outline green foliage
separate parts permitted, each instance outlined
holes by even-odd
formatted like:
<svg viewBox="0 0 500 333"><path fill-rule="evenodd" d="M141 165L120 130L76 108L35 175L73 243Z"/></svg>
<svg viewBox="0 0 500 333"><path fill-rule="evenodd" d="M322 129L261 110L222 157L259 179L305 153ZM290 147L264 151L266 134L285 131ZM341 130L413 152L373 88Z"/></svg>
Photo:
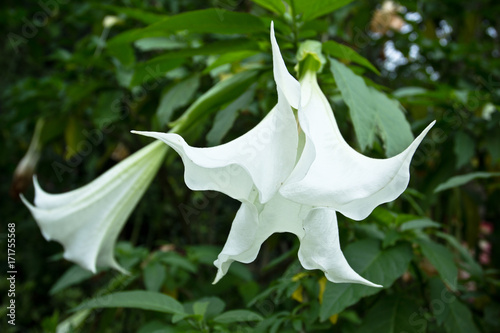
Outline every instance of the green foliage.
<svg viewBox="0 0 500 333"><path fill-rule="evenodd" d="M384 94L370 87L366 86L362 78L356 75L344 65L334 59L330 59L331 69L338 87L346 104L348 105L358 141L363 151L368 147L372 147L376 132L384 140L386 155L391 156L403 151L413 140L413 136L409 125L407 121L399 108L397 103L391 100Z"/></svg>
<svg viewBox="0 0 500 333"><path fill-rule="evenodd" d="M485 0L474 2L400 1L405 10L384 13L383 20L374 20L381 6L371 1L262 0L244 1L131 1L86 2L45 1L29 4L6 1L0 15L5 38L0 59L4 72L0 81L3 105L0 115L2 142L0 162L3 194L11 193L1 204L5 222L16 222L16 264L21 272L16 279L16 326L2 326L2 332L296 332L498 332L500 245L500 185L500 115L499 4ZM403 151L419 131L433 120L438 121L414 155L409 189L397 200L375 210L363 223L338 216L343 253L355 271L384 288L326 282L322 271L303 271L297 259L298 240L283 234L274 235L265 242L256 261L248 265L234 263L226 276L214 286L214 262L225 240L238 203L220 194L189 191L182 181L183 169L180 159L171 154L123 230L116 251L117 261L132 274L126 276L106 269L94 275L63 260L60 245L45 240L28 212L17 199L20 192L32 198L31 180L34 170L25 170L12 178L38 123L40 153L36 173L48 192L59 193L80 187L150 141L129 134L132 129L167 131L174 127L194 146L213 146L236 138L255 126L277 102L270 55L269 27L272 20L286 64L293 75L299 45L308 39L322 42L322 51L330 62L319 75L319 84L331 102L339 128L349 145L372 157L389 157ZM404 29L388 26L399 18L405 21ZM102 25L106 16L114 16L114 24ZM2 290L9 289L5 279L0 284ZM0 313L6 319L5 306Z"/></svg>
<svg viewBox="0 0 500 333"><path fill-rule="evenodd" d="M104 296L95 298L82 304L74 309L73 311L96 308L109 307L113 308L116 307L135 308L175 314L184 314L183 305L171 297L163 294L147 291L138 291L127 291L109 294Z"/></svg>
<svg viewBox="0 0 500 333"><path fill-rule="evenodd" d="M386 249L381 249L380 243L372 239L368 239L353 243L345 248L344 254L351 265L357 272L369 280L381 285L385 288L389 288L406 270L410 261L412 260L413 255L409 244L399 244L393 247ZM339 313L350 305L354 304L364 297L378 293L382 289L353 284L339 284L327 283L321 307L320 316L322 320Z"/></svg>

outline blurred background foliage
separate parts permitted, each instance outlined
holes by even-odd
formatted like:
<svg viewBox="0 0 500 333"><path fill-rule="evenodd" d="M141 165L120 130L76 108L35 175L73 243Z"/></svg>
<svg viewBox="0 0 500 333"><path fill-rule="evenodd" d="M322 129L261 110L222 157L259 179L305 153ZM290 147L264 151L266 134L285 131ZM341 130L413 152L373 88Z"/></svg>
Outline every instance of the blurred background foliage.
<svg viewBox="0 0 500 333"><path fill-rule="evenodd" d="M500 328L499 278L500 256L500 189L498 178L500 155L500 3L492 0L402 1L398 3L368 0L306 1L222 0L90 1L42 0L38 2L3 0L0 21L4 37L1 52L1 128L2 246L5 250L6 223L16 222L16 259L19 272L16 283L16 327L7 327L5 305L0 312L7 332L240 332L249 331L272 332L366 332L498 332ZM270 56L269 23L275 21L279 46L292 74L298 43L310 38L323 42L323 52L347 65L368 84L401 103L414 134L434 119L438 121L413 157L410 187L398 200L376 209L364 222L353 222L339 215L342 248L352 267L365 277L385 286L381 289L326 282L321 272L303 270L295 259L299 241L286 234L274 235L266 241L255 263L248 265L234 263L228 275L216 285L210 284L216 272L212 264L227 235L238 204L218 193L189 191L183 183L183 165L175 154L170 155L123 230L116 252L119 262L133 272L130 277L106 270L93 275L62 259L62 246L44 240L28 211L17 198L20 192L32 198L31 178L34 171L47 191L57 193L81 187L150 141L129 133L131 129L167 131L178 116L191 117L194 125L181 132L195 146L211 146L234 139L256 125L276 101ZM319 77L320 85L329 98L343 135L351 145L371 157L385 157L388 153L383 136L363 146L330 70L326 68ZM99 296L140 289L173 297L189 315L177 317L171 308L159 312L119 307L103 308ZM138 293L128 298L151 300L154 294ZM6 291L8 283L3 279L0 285Z"/></svg>

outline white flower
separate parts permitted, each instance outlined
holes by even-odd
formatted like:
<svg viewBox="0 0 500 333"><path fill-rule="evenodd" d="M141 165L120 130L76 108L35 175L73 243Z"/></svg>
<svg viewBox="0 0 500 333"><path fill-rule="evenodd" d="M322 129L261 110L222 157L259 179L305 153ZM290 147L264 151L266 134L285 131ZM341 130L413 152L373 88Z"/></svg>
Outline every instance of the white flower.
<svg viewBox="0 0 500 333"><path fill-rule="evenodd" d="M167 150L166 146L159 141L155 141L127 158L103 174L92 182L78 189L62 194L49 194L42 190L35 176L34 178L35 192L35 206L31 205L21 194L21 198L30 211L38 224L45 239L58 241L64 248L64 258L74 262L82 267L95 273L97 267L112 267L122 272L126 272L116 261L113 253L116 240L124 224L156 173Z"/></svg>
<svg viewBox="0 0 500 333"><path fill-rule="evenodd" d="M256 259L261 245L271 234L278 232L291 232L300 239L299 260L305 269L321 269L330 281L360 283L371 286L378 286L358 275L348 264L340 248L336 215L337 210L354 219L364 218L379 204L393 200L402 193L408 184L410 159L429 127L401 154L387 160L376 160L365 157L356 152L345 143L336 125L331 108L316 82L315 72L307 72L300 85L287 71L271 27L274 75L277 86L278 103L256 127L236 140L212 148L196 148L189 146L179 135L154 132L134 132L161 140L178 152L185 166L185 180L188 187L194 190L214 190L222 192L242 202L233 222L226 244L214 263L218 270L214 283L224 276L233 261L248 263ZM299 134L292 108L298 109L299 121L303 134Z"/></svg>
<svg viewBox="0 0 500 333"><path fill-rule="evenodd" d="M401 195L407 187L410 178L409 167L413 155L418 146L435 122L431 123L411 144L408 148L399 154L387 159L375 159L364 156L353 149L345 142L336 123L331 107L327 99L319 88L314 71L306 71L301 81L301 103L298 113L299 122L306 137L306 143L301 156L292 174L280 189L280 194L289 199L304 204L331 208L354 220L361 220L365 218L380 204L392 201Z"/></svg>

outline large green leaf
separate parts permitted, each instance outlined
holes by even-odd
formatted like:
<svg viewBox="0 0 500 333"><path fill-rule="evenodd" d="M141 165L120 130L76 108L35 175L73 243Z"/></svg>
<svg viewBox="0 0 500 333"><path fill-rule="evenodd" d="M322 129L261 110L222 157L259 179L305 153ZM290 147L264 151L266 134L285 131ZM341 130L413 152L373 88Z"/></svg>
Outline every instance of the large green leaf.
<svg viewBox="0 0 500 333"><path fill-rule="evenodd" d="M331 69L338 87L346 104L348 105L358 141L363 150L373 145L376 131L384 142L386 154L391 157L402 151L412 142L413 138L410 126L405 117L397 102L390 99L384 94L371 87L367 87L364 81L361 77L356 75L347 67L334 59L330 58Z"/></svg>
<svg viewBox="0 0 500 333"><path fill-rule="evenodd" d="M430 282L430 288L431 304L433 312L439 325L443 325L448 333L480 333L473 320L472 314L468 307L462 303L460 301L456 296L451 293L439 279L432 279Z"/></svg>
<svg viewBox="0 0 500 333"><path fill-rule="evenodd" d="M378 75L380 75L380 72L365 58L360 55L355 51L349 47L331 40L322 44L322 51L331 56L342 59L348 60L363 66L371 70Z"/></svg>
<svg viewBox="0 0 500 333"><path fill-rule="evenodd" d="M387 156L394 156L401 152L409 146L413 140L413 136L410 125L402 111L398 102L387 97L388 96L372 87L368 87L371 92L373 107L374 105L377 132L384 142L384 146Z"/></svg>
<svg viewBox="0 0 500 333"><path fill-rule="evenodd" d="M117 307L141 309L173 314L183 314L184 310L183 305L173 298L164 294L148 291L125 291L94 298L81 304L72 310L75 311L96 308L110 308Z"/></svg>
<svg viewBox="0 0 500 333"><path fill-rule="evenodd" d="M410 300L397 295L390 295L380 299L373 307L369 309L365 317L361 326L357 331L358 333L385 332L383 333L417 332L416 328L409 319L413 313L418 313L418 308L416 304Z"/></svg>
<svg viewBox="0 0 500 333"><path fill-rule="evenodd" d="M344 254L353 269L362 276L371 281L382 285L386 288L390 287L394 281L402 275L406 270L413 256L412 250L410 244L406 243L400 243L395 246L384 249L382 249L379 241L372 239L366 239L351 244L344 249ZM349 306L355 303L363 297L378 293L382 289L365 286L360 284L338 283L327 283L323 297L323 302L320 309L320 319L324 320L335 314L339 313Z"/></svg>
<svg viewBox="0 0 500 333"><path fill-rule="evenodd" d="M456 290L457 286L457 282L458 270L455 264L453 254L446 247L431 240L427 238L420 238L415 241L420 245L423 254L436 269L440 275L442 279L452 290Z"/></svg>
<svg viewBox="0 0 500 333"><path fill-rule="evenodd" d="M313 20L314 18L322 16L332 12L352 2L354 0L330 0L326 1L322 0L290 0L294 5L294 13L300 16L303 21Z"/></svg>
<svg viewBox="0 0 500 333"><path fill-rule="evenodd" d="M175 126L177 131L184 130L188 128L202 117L206 116L215 111L223 105L229 103L244 93L256 79L258 72L257 70L251 70L247 71L241 72L219 82L209 90L201 96L187 109L183 115L170 125Z"/></svg>
<svg viewBox="0 0 500 333"><path fill-rule="evenodd" d="M131 84L131 86L137 85L164 75L168 71L178 66L184 62L185 58L197 55L222 54L230 52L245 50L258 50L258 45L254 41L250 41L246 39L236 39L234 40L224 40L205 45L197 48L193 48L171 51L142 63L136 65Z"/></svg>
<svg viewBox="0 0 500 333"><path fill-rule="evenodd" d="M446 190L452 188L461 186L475 179L482 178L486 178L500 176L500 172L476 172L463 175L453 177L449 179L443 183L437 186L434 192L438 192Z"/></svg>
<svg viewBox="0 0 500 333"><path fill-rule="evenodd" d="M191 33L208 33L231 34L243 34L261 32L267 32L268 28L259 18L250 14L224 10L219 8L208 9L185 12L168 18L144 28L131 30L125 32L111 39L107 44L112 44L129 43L141 38L165 36L172 33L183 30L187 30Z"/></svg>

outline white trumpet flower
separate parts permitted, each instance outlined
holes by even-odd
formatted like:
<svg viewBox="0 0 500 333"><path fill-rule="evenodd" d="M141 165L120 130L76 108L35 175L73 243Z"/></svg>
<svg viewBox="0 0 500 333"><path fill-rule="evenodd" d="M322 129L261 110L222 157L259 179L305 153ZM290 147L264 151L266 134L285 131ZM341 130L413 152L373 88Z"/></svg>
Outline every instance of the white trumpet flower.
<svg viewBox="0 0 500 333"><path fill-rule="evenodd" d="M365 218L380 204L392 201L401 195L408 185L410 177L409 168L412 157L418 146L435 122L431 123L410 145L407 149L397 155L387 159L375 159L367 157L359 153L348 145L343 138L336 123L330 104L318 85L315 71L306 71L300 82L301 86L301 103L298 113L299 122L306 137L306 142L303 152L294 170L280 190L281 195L289 199L303 204L331 208L354 220L361 220Z"/></svg>
<svg viewBox="0 0 500 333"><path fill-rule="evenodd" d="M130 214L149 185L160 166L168 147L159 141L155 141L122 161L90 183L78 189L63 194L50 194L42 190L35 176L34 178L35 196L33 205L21 195L24 204L29 208L39 227L45 239L54 240L62 244L64 248L64 258L74 262L86 269L95 273L97 267L111 267L125 273L127 272L114 259L114 248L118 235Z"/></svg>
<svg viewBox="0 0 500 333"><path fill-rule="evenodd" d="M307 71L299 84L288 72L281 56L271 25L271 37L274 77L277 85L278 103L258 125L243 136L223 145L209 148L196 148L190 146L177 134L150 132L133 132L161 140L178 152L185 166L185 180L188 187L194 190L213 190L222 192L242 202L233 222L226 244L214 263L218 270L214 283L224 276L233 260L248 264L255 259L263 242L273 233L288 232L295 234L300 240L299 259L305 269L321 269L330 281L359 283L371 286L379 286L358 275L349 265L340 248L336 211L355 219L364 218L379 204L393 200L403 192L409 181L409 165L412 155L432 124L401 154L386 160L370 159L358 153L348 146L340 134L328 102L317 84L315 71ZM292 108L298 109L299 124L304 133L300 135Z"/></svg>

